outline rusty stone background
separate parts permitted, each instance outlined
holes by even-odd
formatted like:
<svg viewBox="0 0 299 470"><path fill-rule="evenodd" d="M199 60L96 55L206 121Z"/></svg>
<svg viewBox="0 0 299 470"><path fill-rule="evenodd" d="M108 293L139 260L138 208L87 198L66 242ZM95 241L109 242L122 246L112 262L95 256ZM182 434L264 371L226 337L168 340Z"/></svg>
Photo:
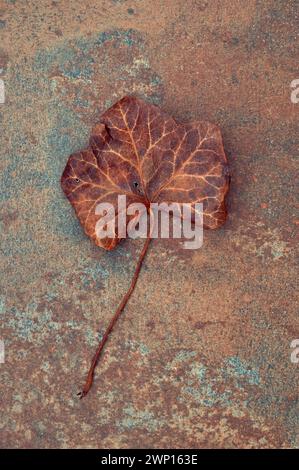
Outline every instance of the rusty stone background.
<svg viewBox="0 0 299 470"><path fill-rule="evenodd" d="M0 77L5 83L6 101L1 106L1 266L0 337L5 343L5 363L0 365L0 444L2 448L234 448L299 447L298 366L290 361L290 342L299 336L297 282L295 258L296 204L296 158L299 152L299 104L292 104L290 82L299 77L299 12L297 0L52 0L1 0ZM90 130L100 113L125 94L134 94L156 104L180 121L208 120L221 126L232 175L231 189L228 200L229 218L223 229L205 233L202 250L184 250L175 241L153 241L135 291L106 348L90 395L80 402L75 395L83 383L96 343L128 286L142 242L127 240L110 254L96 247L84 234L60 187L60 176L70 153L86 146Z"/></svg>

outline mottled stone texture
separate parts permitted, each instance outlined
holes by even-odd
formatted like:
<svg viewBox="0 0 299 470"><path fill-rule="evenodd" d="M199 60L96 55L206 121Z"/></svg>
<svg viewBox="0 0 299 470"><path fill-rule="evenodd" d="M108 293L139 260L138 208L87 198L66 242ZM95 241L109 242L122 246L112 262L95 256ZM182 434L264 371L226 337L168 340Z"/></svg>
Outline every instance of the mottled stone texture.
<svg viewBox="0 0 299 470"><path fill-rule="evenodd" d="M5 83L6 103L1 105L1 339L5 341L6 359L1 365L0 447L82 447L103 448L154 447L200 448L207 447L298 447L298 366L290 361L290 341L299 336L294 250L296 224L295 175L299 130L299 106L290 101L290 82L298 77L298 2L290 0L172 0L90 0L32 1L3 0L1 4L1 77ZM89 396L79 402L76 397L97 341L129 283L142 242L127 240L110 254L94 246L84 234L58 183L69 154L84 147L97 115L125 94L133 94L158 105L179 121L206 120L220 124L232 174L228 223L217 231L205 233L203 249L191 252L170 241L153 241L135 291L109 343L96 374L95 384Z"/></svg>

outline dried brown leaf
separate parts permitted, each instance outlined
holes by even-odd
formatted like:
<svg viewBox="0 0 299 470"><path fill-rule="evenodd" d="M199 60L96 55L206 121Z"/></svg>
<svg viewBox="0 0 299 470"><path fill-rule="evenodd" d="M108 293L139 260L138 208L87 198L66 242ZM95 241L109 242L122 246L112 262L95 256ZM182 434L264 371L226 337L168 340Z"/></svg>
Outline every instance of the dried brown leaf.
<svg viewBox="0 0 299 470"><path fill-rule="evenodd" d="M205 228L216 229L226 220L226 213L224 200L227 192L229 179L227 162L222 143L221 133L217 126L206 122L193 122L189 124L178 124L170 117L158 108L132 96L126 96L105 112L92 132L88 148L70 156L63 174L61 182L64 191L74 208L86 234L94 240L96 244L109 250L114 248L120 239L99 239L96 234L95 227L99 217L94 211L99 202L110 202L117 208L117 196L123 194L127 195L127 206L133 202L141 202L147 206L152 202L203 203L203 220Z"/></svg>
<svg viewBox="0 0 299 470"><path fill-rule="evenodd" d="M217 126L206 122L194 122L187 124L180 124L156 107L131 96L126 96L105 112L92 132L88 148L70 156L61 179L62 188L73 206L86 233L100 246L108 250L113 249L119 241L119 237L101 239L96 236L96 225L100 216L96 214L96 207L100 202L110 203L117 209L118 195L126 195L126 205L136 202L141 202L148 208L151 203L203 203L203 222L205 228L216 229L226 220L225 198L229 185L229 174L220 131ZM81 398L87 394L93 382L94 371L107 339L133 291L150 241L150 233L142 249L131 284L110 322L93 358L83 390L79 394ZM116 234L117 235L117 217L115 217Z"/></svg>

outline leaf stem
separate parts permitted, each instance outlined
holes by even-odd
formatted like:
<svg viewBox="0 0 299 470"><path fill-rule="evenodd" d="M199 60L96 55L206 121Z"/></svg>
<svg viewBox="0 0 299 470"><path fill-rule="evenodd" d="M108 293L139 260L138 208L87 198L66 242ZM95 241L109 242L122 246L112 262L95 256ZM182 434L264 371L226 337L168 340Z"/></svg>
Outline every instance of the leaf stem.
<svg viewBox="0 0 299 470"><path fill-rule="evenodd" d="M84 387L77 395L82 399L89 391L93 383L94 373L96 367L100 357L102 351L115 324L120 316L126 305L136 285L143 261L146 255L151 238L151 235L149 234L146 239L139 257L135 271L129 288L118 307L107 328L102 339L101 340L93 357Z"/></svg>

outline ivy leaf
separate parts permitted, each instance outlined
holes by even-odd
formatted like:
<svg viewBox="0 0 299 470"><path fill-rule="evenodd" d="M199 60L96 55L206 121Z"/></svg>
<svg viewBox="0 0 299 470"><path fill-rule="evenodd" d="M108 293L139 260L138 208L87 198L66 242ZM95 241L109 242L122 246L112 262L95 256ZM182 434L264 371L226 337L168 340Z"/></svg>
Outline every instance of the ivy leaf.
<svg viewBox="0 0 299 470"><path fill-rule="evenodd" d="M112 203L116 208L118 195L126 195L128 205L134 202L141 202L146 205L154 202L203 203L203 220L205 228L217 228L225 221L226 215L224 200L228 187L228 170L220 132L217 126L206 122L195 122L185 125L177 124L174 119L168 116L157 107L146 103L134 97L128 96L118 102L104 113L92 132L88 148L70 156L62 177L63 190L73 206L86 233L100 246L109 250L114 248L120 239L99 239L96 234L95 227L100 216L95 213L96 205L103 201Z"/></svg>
<svg viewBox="0 0 299 470"><path fill-rule="evenodd" d="M226 219L225 198L229 185L229 172L220 131L216 125L206 122L193 122L186 124L180 124L156 107L132 96L125 96L104 113L92 131L89 146L84 150L70 156L62 176L61 182L63 190L73 207L87 235L99 246L109 250L113 249L119 241L117 230L117 220L115 220L116 236L104 239L97 236L96 225L100 217L94 209L101 202L110 203L116 208L119 195L126 195L127 206L132 203L141 202L147 207L152 203L203 203L203 220L204 228L215 229L222 225ZM130 288L116 312L103 338L93 359L86 383L80 396L86 395L91 387L95 367L105 343L116 321L126 304L135 286L141 266L149 244L150 237L148 237L142 250Z"/></svg>

